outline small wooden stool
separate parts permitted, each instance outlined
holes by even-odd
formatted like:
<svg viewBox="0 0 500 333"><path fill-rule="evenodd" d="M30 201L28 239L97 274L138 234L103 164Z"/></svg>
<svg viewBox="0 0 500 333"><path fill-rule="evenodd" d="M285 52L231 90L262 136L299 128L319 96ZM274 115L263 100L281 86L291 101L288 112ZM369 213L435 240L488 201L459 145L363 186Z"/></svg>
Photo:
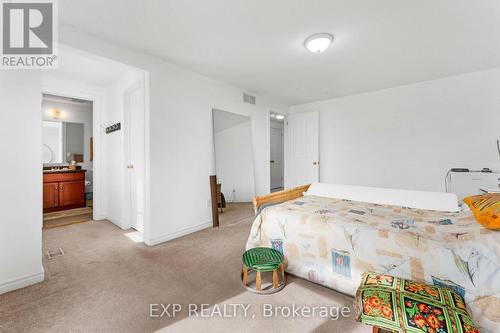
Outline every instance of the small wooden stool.
<svg viewBox="0 0 500 333"><path fill-rule="evenodd" d="M261 294L269 294L274 293L282 289L285 285L285 276L283 259L284 259L283 255L275 249L263 247L258 247L249 250L244 253L242 258L243 262L242 275L242 282L246 289L253 292ZM262 286L262 272L272 272L273 284L263 289ZM255 288L249 286L249 273L255 270ZM281 273L281 281L278 273L278 269Z"/></svg>

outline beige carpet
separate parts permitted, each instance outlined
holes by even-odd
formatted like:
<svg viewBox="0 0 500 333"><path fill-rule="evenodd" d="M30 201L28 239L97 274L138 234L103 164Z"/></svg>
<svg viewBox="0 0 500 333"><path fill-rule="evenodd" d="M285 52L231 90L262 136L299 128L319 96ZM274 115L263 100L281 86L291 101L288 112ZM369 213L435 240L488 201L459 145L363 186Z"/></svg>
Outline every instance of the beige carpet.
<svg viewBox="0 0 500 333"><path fill-rule="evenodd" d="M219 209L219 225L223 226L244 221L248 221L248 219L254 216L254 210L252 202L245 202L243 203L227 203L225 208L224 208L222 214Z"/></svg>
<svg viewBox="0 0 500 333"><path fill-rule="evenodd" d="M93 211L92 207L85 207L83 208L79 208L62 211L47 213L43 214L43 228L46 229L52 228L69 225L77 223L87 222L92 221L93 215Z"/></svg>
<svg viewBox="0 0 500 333"><path fill-rule="evenodd" d="M283 305L351 306L352 299L334 291L297 278L289 277L288 284L280 293L265 296L255 295L243 289L239 278L241 257L249 230L250 220L215 229L209 229L154 247L134 242L126 237L127 231L123 231L108 222L103 221L71 225L63 228L48 229L43 231L43 251L62 247L66 255L49 260L44 258L46 280L42 283L0 296L0 332L150 332L161 329L167 332L311 332L370 332L370 328L357 323L352 316L336 321L325 318L262 318L260 308L263 303ZM189 317L186 306L190 303L223 304L242 303L250 305L255 318L215 318L209 319ZM149 318L150 303L181 303L184 309L174 317Z"/></svg>

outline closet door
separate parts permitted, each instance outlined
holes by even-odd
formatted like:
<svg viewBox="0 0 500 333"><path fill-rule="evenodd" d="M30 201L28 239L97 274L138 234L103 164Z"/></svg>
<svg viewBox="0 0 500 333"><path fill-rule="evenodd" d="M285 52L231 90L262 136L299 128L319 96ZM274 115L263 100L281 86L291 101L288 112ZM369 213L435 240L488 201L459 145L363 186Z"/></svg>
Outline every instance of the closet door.
<svg viewBox="0 0 500 333"><path fill-rule="evenodd" d="M285 187L289 188L315 182L319 182L319 111L311 111L287 116L285 123Z"/></svg>
<svg viewBox="0 0 500 333"><path fill-rule="evenodd" d="M143 232L144 228L145 192L145 174L146 170L145 165L145 128L144 87L142 84L136 84L127 90L125 97L125 134L127 161L127 167L128 175L126 188L127 192L128 211L124 214L129 217L130 226L138 231Z"/></svg>

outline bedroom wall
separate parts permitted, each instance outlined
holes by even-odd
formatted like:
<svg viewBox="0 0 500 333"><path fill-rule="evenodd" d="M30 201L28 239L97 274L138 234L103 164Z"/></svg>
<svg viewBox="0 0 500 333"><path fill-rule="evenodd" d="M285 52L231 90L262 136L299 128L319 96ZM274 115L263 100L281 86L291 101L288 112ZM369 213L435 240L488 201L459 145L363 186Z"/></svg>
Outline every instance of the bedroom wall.
<svg viewBox="0 0 500 333"><path fill-rule="evenodd" d="M286 106L257 94L257 106L242 103L242 89L200 75L160 59L113 44L82 33L70 27L62 26L59 32L61 42L69 46L99 55L149 71L150 75L150 160L151 187L150 191L151 227L151 236L144 240L149 244L155 244L187 234L211 226L210 197L208 176L215 172L212 123L212 109L228 110L251 117L255 152L255 178L257 194L269 193L269 107L282 112L286 112Z"/></svg>
<svg viewBox="0 0 500 333"><path fill-rule="evenodd" d="M222 191L227 202L251 202L255 194L254 170L253 165L253 154L251 128L251 123L249 119L248 121L215 133L216 170L217 176L222 185Z"/></svg>
<svg viewBox="0 0 500 333"><path fill-rule="evenodd" d="M499 158L495 141L500 138L500 68L414 84L291 107L290 112L320 111L320 182L375 186L381 187L437 191L444 191L444 178L448 169L455 167L500 169Z"/></svg>
<svg viewBox="0 0 500 333"><path fill-rule="evenodd" d="M41 80L39 71L31 70L3 70L0 76L0 152L1 159L0 170L2 176L0 195L0 294L44 280L44 275L42 264L42 159L42 116L40 110L41 100Z"/></svg>

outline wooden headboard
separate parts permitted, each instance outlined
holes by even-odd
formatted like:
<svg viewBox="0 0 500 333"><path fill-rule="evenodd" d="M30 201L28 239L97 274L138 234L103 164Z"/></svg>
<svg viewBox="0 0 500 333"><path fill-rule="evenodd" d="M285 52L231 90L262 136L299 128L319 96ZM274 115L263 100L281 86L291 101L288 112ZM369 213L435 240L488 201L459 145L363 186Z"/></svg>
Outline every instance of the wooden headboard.
<svg viewBox="0 0 500 333"><path fill-rule="evenodd" d="M307 191L310 185L308 184L285 190L271 193L266 195L254 197L253 201L254 209L255 213L257 213L259 208L263 205L269 203L279 203L298 198L303 196L303 192Z"/></svg>

